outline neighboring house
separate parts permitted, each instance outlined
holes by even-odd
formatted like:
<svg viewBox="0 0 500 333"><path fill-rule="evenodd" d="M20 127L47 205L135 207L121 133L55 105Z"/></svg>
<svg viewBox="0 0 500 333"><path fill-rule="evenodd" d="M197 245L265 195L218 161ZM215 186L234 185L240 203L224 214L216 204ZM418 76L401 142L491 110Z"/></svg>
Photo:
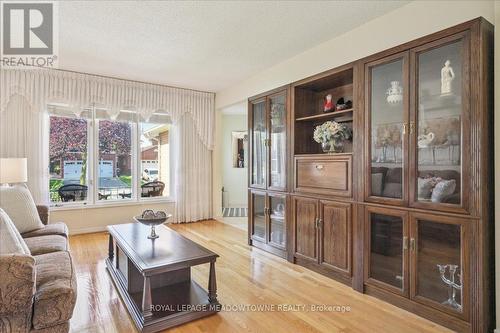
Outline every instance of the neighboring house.
<svg viewBox="0 0 500 333"><path fill-rule="evenodd" d="M165 189L169 188L169 175L170 171L168 162L170 157L169 140L169 136L170 124L165 124L153 127L147 130L143 133L144 137L150 141L152 145L141 148L141 159L142 163L141 170L143 174L147 168L159 170L158 171L157 179L165 183ZM153 162L157 161L157 163Z"/></svg>

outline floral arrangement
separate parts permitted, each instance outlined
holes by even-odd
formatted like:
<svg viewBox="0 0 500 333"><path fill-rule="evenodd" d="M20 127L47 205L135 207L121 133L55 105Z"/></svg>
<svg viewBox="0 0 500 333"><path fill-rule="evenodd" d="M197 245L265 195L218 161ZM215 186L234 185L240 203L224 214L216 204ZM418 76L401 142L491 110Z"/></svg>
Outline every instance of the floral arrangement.
<svg viewBox="0 0 500 333"><path fill-rule="evenodd" d="M336 141L338 142L347 140L351 139L352 135L352 130L347 126L343 124L338 123L334 121L328 121L320 125L315 128L313 138L318 143L327 143L332 141Z"/></svg>

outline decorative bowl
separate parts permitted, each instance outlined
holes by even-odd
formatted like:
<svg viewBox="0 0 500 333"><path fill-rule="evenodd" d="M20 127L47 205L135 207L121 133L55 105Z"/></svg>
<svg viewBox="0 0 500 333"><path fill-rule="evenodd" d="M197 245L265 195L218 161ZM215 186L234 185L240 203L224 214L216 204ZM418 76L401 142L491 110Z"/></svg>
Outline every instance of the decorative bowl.
<svg viewBox="0 0 500 333"><path fill-rule="evenodd" d="M135 221L147 226L151 226L151 232L148 236L149 239L155 239L159 237L155 231L155 226L162 224L170 218L172 217L172 214L167 214L162 211L158 211L155 213L151 210L146 210L139 216L134 216L133 218Z"/></svg>

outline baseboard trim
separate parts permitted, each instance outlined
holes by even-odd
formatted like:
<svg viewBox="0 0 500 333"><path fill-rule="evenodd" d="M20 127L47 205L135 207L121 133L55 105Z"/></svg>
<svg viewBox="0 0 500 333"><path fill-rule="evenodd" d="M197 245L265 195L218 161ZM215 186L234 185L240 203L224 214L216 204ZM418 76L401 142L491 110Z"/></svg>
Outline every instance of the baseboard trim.
<svg viewBox="0 0 500 333"><path fill-rule="evenodd" d="M95 227L90 227L71 229L69 230L69 234L72 235L84 234L91 233L103 232L107 230L106 227L107 226L99 226Z"/></svg>

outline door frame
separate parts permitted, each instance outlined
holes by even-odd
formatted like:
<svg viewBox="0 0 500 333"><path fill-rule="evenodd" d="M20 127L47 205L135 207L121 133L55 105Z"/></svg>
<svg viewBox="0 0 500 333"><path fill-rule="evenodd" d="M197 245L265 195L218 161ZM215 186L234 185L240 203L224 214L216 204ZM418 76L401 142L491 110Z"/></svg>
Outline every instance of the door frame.
<svg viewBox="0 0 500 333"><path fill-rule="evenodd" d="M292 226L292 236L293 244L291 244L293 251L293 255L294 257L309 261L314 263L318 263L318 229L319 228L315 227L314 243L315 253L315 257L310 257L303 254L297 252L297 234L298 236L297 229L297 200L304 200L309 201L314 203L315 207L315 219L319 218L318 209L318 199L308 197L298 196L291 196Z"/></svg>
<svg viewBox="0 0 500 333"><path fill-rule="evenodd" d="M272 233L271 224L271 215L267 213L266 230L266 243L268 245L285 251L287 246L287 227L286 222L288 218L288 207L289 203L287 194L283 193L267 192L267 198L266 202L268 210L272 210L271 205L271 198L279 198L283 199L285 207L284 213L283 228L283 236L285 240L285 245L281 245L277 243L271 242L271 231Z"/></svg>
<svg viewBox="0 0 500 333"><path fill-rule="evenodd" d="M264 173L266 178L264 181L264 185L254 184L253 179L254 166L253 168L254 152L255 147L254 144L254 123L253 119L254 113L254 106L260 103L264 103L264 117L268 118L267 117L267 104L266 97L262 97L248 101L248 128L250 129L248 134L249 136L249 147L248 182L248 187L251 188L262 189L266 189L267 183L267 165L269 161L267 161L268 157L267 146L265 153L266 158L265 169ZM265 136L267 141L268 134L267 123L266 124L266 132Z"/></svg>
<svg viewBox="0 0 500 333"><path fill-rule="evenodd" d="M265 243L266 241L266 236L268 232L267 217L266 211L267 205L267 193L264 191L251 189L249 192L250 201L249 199L249 212L248 217L250 222L249 224L249 228L248 232L250 240L254 240ZM255 235L254 230L255 232L254 209L254 195L259 195L264 196L264 224L265 228L264 233L264 238Z"/></svg>
<svg viewBox="0 0 500 333"><path fill-rule="evenodd" d="M347 203L329 200L324 200L320 199L318 205L320 222L318 240L318 263L326 268L336 271L349 277L351 277L352 273L352 203ZM347 265L346 269L341 268L328 263L324 262L324 227L325 223L324 218L324 206L335 206L347 210L347 226L346 231L347 247L346 251Z"/></svg>
<svg viewBox="0 0 500 333"><path fill-rule="evenodd" d="M289 116L288 93L286 88L271 94L266 97L266 108L267 118L266 122L267 130L267 137L269 144L267 147L267 156L268 162L266 176L267 178L266 185L269 190L275 191L279 191L283 192L287 190L288 176L288 147L288 130ZM271 132L272 127L271 120L271 99L280 95L284 95L285 107L285 116L284 120L285 142L284 144L285 148L283 154L285 158L285 162L283 165L284 180L285 182L284 186L271 186L271 174L272 170L271 165L271 147L272 143Z"/></svg>
<svg viewBox="0 0 500 333"><path fill-rule="evenodd" d="M398 209L381 207L365 206L364 219L364 230L365 234L364 241L364 284L374 286L408 298L409 296L410 281L409 276L409 247L404 245L407 243L409 232L409 215L407 211ZM398 217L402 219L403 230L402 231L402 251L402 271L403 277L402 288L400 289L387 283L380 281L370 277L371 238L371 214L377 214Z"/></svg>
<svg viewBox="0 0 500 333"><path fill-rule="evenodd" d="M410 58L409 57L409 51L404 51L399 53L375 60L364 64L365 80L364 84L365 88L364 98L365 110L364 135L364 147L365 151L364 156L364 175L365 179L364 184L364 198L366 202L378 203L399 206L408 206L408 167L409 163L408 158L409 144L407 126L408 128L410 109L410 95L408 89L410 80L409 69ZM402 154L403 160L402 167L402 199L377 196L371 195L371 174L371 122L372 118L371 99L371 92L372 68L394 62L401 59L403 61L402 66L403 102L403 131Z"/></svg>
<svg viewBox="0 0 500 333"><path fill-rule="evenodd" d="M430 42L410 50L410 87L411 91L410 96L410 118L415 130L410 134L409 169L409 206L418 208L460 213L468 213L470 209L469 206L471 153L470 149L471 127L471 91L470 70L471 66L470 51L471 44L469 31L465 31L437 40ZM437 203L418 201L417 193L418 157L417 136L418 138L418 111L417 107L419 99L417 85L419 81L418 72L418 56L423 53L457 42L462 40L462 85L461 142L461 171L461 179L460 183L461 187L461 200L460 204Z"/></svg>
<svg viewBox="0 0 500 333"><path fill-rule="evenodd" d="M410 299L417 302L431 307L468 321L470 316L470 285L472 272L471 271L470 253L471 237L471 221L466 218L455 217L440 215L429 213L424 213L410 212L410 239L414 239L415 247L410 253ZM417 295L418 285L418 280L417 276L418 268L418 259L417 261L419 240L418 237L418 220L424 220L437 223L456 225L460 226L461 249L460 250L462 266L463 266L462 273L462 313L455 311L433 300Z"/></svg>

